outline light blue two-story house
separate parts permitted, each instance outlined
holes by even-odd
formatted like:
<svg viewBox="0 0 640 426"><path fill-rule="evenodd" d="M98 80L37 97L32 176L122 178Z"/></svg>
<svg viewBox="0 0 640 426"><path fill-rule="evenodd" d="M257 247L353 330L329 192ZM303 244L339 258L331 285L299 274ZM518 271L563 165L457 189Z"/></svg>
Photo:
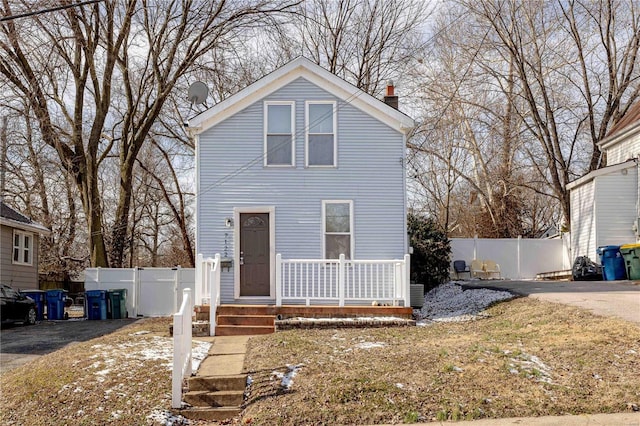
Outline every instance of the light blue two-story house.
<svg viewBox="0 0 640 426"><path fill-rule="evenodd" d="M195 140L197 188L196 251L205 258L220 254L218 304L308 304L364 305L383 301L408 306L408 248L406 218L406 138L415 121L398 110L391 82L385 100L376 99L305 58L298 58L188 121L188 130Z"/></svg>

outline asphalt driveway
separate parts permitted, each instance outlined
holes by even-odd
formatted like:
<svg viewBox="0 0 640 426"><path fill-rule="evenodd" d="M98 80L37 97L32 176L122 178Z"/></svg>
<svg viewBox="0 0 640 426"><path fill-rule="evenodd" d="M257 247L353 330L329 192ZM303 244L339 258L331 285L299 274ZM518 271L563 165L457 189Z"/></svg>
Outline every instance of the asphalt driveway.
<svg viewBox="0 0 640 426"><path fill-rule="evenodd" d="M572 305L589 310L598 315L617 317L629 321L640 324L640 284L630 281L526 281L494 280L471 280L464 282L464 286L470 288L487 288L504 289L522 295L547 301Z"/></svg>
<svg viewBox="0 0 640 426"><path fill-rule="evenodd" d="M43 321L37 324L30 326L15 325L11 326L3 326L0 330L0 374L10 370L48 353L53 352L67 345L92 339L112 332L120 328L133 323L137 319L118 319L97 321L79 320L57 321Z"/></svg>

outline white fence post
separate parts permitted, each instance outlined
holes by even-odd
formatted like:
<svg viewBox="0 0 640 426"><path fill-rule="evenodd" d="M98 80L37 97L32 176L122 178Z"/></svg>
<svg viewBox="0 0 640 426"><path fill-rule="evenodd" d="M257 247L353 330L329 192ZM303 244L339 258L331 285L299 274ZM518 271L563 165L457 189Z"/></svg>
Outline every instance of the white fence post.
<svg viewBox="0 0 640 426"><path fill-rule="evenodd" d="M180 279L179 280L180 275L180 271L181 267L177 266L174 270L174 312L178 311L179 304L178 299L179 295Z"/></svg>
<svg viewBox="0 0 640 426"><path fill-rule="evenodd" d="M180 309L177 313L173 315L173 345L172 392L172 408L181 408L182 392L182 383L185 376L191 375L192 371L192 322L193 302L190 289L183 290L183 298Z"/></svg>
<svg viewBox="0 0 640 426"><path fill-rule="evenodd" d="M214 276L209 279L210 291L210 312L209 316L210 330L210 336L215 336L216 320L216 315L217 307L219 303L220 293L221 258L220 254L218 252L214 257L214 263L210 273Z"/></svg>
<svg viewBox="0 0 640 426"><path fill-rule="evenodd" d="M404 307L410 307L410 255L405 253L404 258L404 275L402 284L404 288Z"/></svg>
<svg viewBox="0 0 640 426"><path fill-rule="evenodd" d="M196 259L195 269L194 298L194 305L202 305L202 273L203 254L197 254Z"/></svg>
<svg viewBox="0 0 640 426"><path fill-rule="evenodd" d="M275 264L276 269L275 273L276 297L276 306L278 307L282 306L282 257L279 252L276 256L276 266Z"/></svg>
<svg viewBox="0 0 640 426"><path fill-rule="evenodd" d="M339 260L338 286L339 298L339 306L344 308L345 302L344 298L345 296L345 255L340 253Z"/></svg>

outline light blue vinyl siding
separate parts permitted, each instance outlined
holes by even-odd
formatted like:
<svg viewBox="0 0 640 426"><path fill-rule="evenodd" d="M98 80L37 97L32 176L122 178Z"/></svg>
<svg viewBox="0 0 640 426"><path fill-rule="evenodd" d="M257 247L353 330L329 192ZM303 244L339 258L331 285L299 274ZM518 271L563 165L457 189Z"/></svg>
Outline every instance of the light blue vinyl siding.
<svg viewBox="0 0 640 426"><path fill-rule="evenodd" d="M322 200L353 200L354 220L354 259L400 259L405 253L404 158L404 140L403 135L346 102L332 95L304 79L300 78L199 135L198 148L199 174L197 251L207 257L220 252L224 257L225 233L229 258L234 254L234 229L225 227L225 218L233 217L233 207L256 206L275 206L276 252L282 254L283 258L322 258ZM309 100L337 100L337 139L338 149L337 168L305 168L305 103ZM295 167L277 168L264 167L263 158L264 136L263 131L264 101L295 101L296 118ZM233 271L222 273L222 303L232 303L234 298Z"/></svg>

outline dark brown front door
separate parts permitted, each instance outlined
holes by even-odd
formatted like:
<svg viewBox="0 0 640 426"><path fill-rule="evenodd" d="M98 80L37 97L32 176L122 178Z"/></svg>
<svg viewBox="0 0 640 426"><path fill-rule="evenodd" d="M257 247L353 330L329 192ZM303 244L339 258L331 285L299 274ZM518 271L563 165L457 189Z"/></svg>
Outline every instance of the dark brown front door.
<svg viewBox="0 0 640 426"><path fill-rule="evenodd" d="M270 296L270 262L269 213L240 213L240 296Z"/></svg>

